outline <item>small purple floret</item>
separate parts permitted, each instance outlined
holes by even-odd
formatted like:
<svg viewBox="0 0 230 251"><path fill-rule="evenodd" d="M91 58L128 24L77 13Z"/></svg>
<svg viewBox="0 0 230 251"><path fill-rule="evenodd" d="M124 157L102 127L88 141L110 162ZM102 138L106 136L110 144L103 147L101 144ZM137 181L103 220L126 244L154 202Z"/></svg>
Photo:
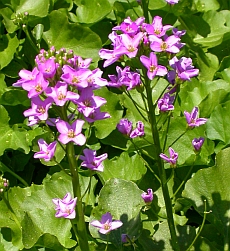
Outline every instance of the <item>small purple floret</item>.
<svg viewBox="0 0 230 251"><path fill-rule="evenodd" d="M145 192L141 194L141 196L146 204L150 204L152 202L153 198L153 192L151 188L149 188L148 190L147 188L147 193Z"/></svg>
<svg viewBox="0 0 230 251"><path fill-rule="evenodd" d="M198 118L198 107L194 107L191 113L191 114L186 111L184 111L184 114L186 118L188 125L190 128L199 127L199 126L204 124L208 121L207 120L206 118Z"/></svg>
<svg viewBox="0 0 230 251"><path fill-rule="evenodd" d="M43 158L46 162L51 160L53 157L55 153L56 149L57 141L55 141L49 144L49 145L43 140L45 139L39 139L38 142L38 146L39 144L40 151L34 154L34 158L41 158L39 159Z"/></svg>
<svg viewBox="0 0 230 251"><path fill-rule="evenodd" d="M166 155L162 153L159 155L162 159L169 163L170 163L171 166L174 167L176 166L176 164L178 157L178 153L177 153L170 147L169 146L169 151L170 157L169 157Z"/></svg>
<svg viewBox="0 0 230 251"><path fill-rule="evenodd" d="M205 139L202 137L198 138L194 138L192 141L192 144L194 148L195 151L198 152L200 151Z"/></svg>

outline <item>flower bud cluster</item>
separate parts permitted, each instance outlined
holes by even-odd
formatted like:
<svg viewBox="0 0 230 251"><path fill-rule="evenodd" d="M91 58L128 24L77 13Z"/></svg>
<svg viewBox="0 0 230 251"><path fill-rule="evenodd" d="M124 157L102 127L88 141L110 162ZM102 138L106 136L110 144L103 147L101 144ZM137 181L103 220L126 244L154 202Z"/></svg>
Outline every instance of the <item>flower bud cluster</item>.
<svg viewBox="0 0 230 251"><path fill-rule="evenodd" d="M8 181L5 177L4 179L2 175L0 177L0 193L2 193L8 189L9 185L9 179Z"/></svg>
<svg viewBox="0 0 230 251"><path fill-rule="evenodd" d="M12 21L13 21L14 24L18 26L21 26L26 24L28 20L28 14L29 16L28 12L24 12L26 13L17 13Z"/></svg>

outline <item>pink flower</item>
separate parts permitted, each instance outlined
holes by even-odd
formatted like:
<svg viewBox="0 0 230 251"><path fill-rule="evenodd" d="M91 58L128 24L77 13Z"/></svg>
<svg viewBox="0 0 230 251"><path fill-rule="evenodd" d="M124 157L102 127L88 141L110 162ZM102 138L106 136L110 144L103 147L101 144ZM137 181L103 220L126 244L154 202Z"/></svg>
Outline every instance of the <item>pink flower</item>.
<svg viewBox="0 0 230 251"><path fill-rule="evenodd" d="M78 145L84 145L86 141L86 140L85 136L81 133L84 122L83 120L76 120L70 125L68 122L61 120L56 124L57 130L58 130L60 134L58 138L58 139L61 143L66 144L72 141L73 142Z"/></svg>
<svg viewBox="0 0 230 251"><path fill-rule="evenodd" d="M101 221L95 220L90 223L93 226L99 228L99 232L102 234L106 234L113 230L118 228L122 226L124 224L119 220L112 221L112 216L108 211L106 214L102 215Z"/></svg>
<svg viewBox="0 0 230 251"><path fill-rule="evenodd" d="M40 151L34 154L34 158L41 158L39 159L43 158L46 162L51 160L53 157L55 153L57 142L58 141L55 141L49 144L49 145L43 140L45 139L39 139L38 142L38 146L39 144Z"/></svg>
<svg viewBox="0 0 230 251"><path fill-rule="evenodd" d="M77 197L72 199L71 194L69 193L67 193L62 200L58 198L51 199L56 206L55 210L57 211L55 215L55 217L59 218L61 217L70 219L74 219L76 215L75 208L77 200Z"/></svg>

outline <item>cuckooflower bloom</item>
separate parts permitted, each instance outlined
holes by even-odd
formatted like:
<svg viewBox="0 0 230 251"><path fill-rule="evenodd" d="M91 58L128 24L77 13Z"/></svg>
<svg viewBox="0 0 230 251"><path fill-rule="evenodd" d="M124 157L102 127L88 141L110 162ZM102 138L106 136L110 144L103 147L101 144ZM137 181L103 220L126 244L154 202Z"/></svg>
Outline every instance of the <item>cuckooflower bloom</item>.
<svg viewBox="0 0 230 251"><path fill-rule="evenodd" d="M180 40L180 38L173 35L170 36L165 39L165 41L160 38L159 38L154 35L150 35L149 37L150 43L151 41L150 48L155 52L161 52L163 51L171 53L178 53L180 50L177 45Z"/></svg>
<svg viewBox="0 0 230 251"><path fill-rule="evenodd" d="M108 212L103 215L102 216L101 221L95 220L89 223L93 226L99 228L99 232L102 234L106 234L113 230L118 228L122 226L124 224L119 220L112 221L112 215Z"/></svg>
<svg viewBox="0 0 230 251"><path fill-rule="evenodd" d="M57 141L55 141L49 144L49 145L43 140L45 139L39 139L38 142L38 146L39 144L40 151L34 154L34 158L41 158L39 159L43 158L46 162L51 160L53 157L55 153L56 149Z"/></svg>
<svg viewBox="0 0 230 251"><path fill-rule="evenodd" d="M108 118L110 118L111 117L109 113L105 112L101 112L100 109L101 108L97 108L93 110L87 117L85 115L85 120L89 123L93 123L98 120L102 120Z"/></svg>
<svg viewBox="0 0 230 251"><path fill-rule="evenodd" d="M202 137L198 138L194 138L192 141L192 144L194 148L195 152L199 152L200 151L205 139Z"/></svg>
<svg viewBox="0 0 230 251"><path fill-rule="evenodd" d="M76 101L79 97L80 96L76 93L69 91L67 91L68 86L66 85L68 84L60 81L59 80L55 86L56 87L48 87L45 92L47 96L53 98L53 99L57 106L64 106L64 105L68 99L69 100Z"/></svg>
<svg viewBox="0 0 230 251"><path fill-rule="evenodd" d="M145 192L141 194L141 196L146 204L150 204L152 202L153 198L153 192L151 188L149 188L148 190L147 188L147 193Z"/></svg>
<svg viewBox="0 0 230 251"><path fill-rule="evenodd" d="M86 167L94 171L96 171L103 172L104 168L102 161L106 159L108 157L107 153L103 154L99 156L96 156L96 151L94 150L88 149L84 149L83 152L85 156L80 155L79 158L80 159L84 161L81 164L81 166Z"/></svg>
<svg viewBox="0 0 230 251"><path fill-rule="evenodd" d="M122 119L121 119L119 123L118 123L116 128L117 128L118 131L125 135L129 137L130 134L132 130L132 122L125 118L124 118Z"/></svg>
<svg viewBox="0 0 230 251"><path fill-rule="evenodd" d="M136 125L136 127L130 134L130 138L134 138L144 136L145 134L144 130L144 126L143 122L139 121L138 121Z"/></svg>
<svg viewBox="0 0 230 251"><path fill-rule="evenodd" d="M71 141L78 145L84 145L86 141L86 140L85 136L81 133L84 122L85 121L78 119L80 120L76 120L70 125L68 122L61 120L56 124L57 130L58 130L60 134L58 138L58 139L61 143L66 144Z"/></svg>
<svg viewBox="0 0 230 251"><path fill-rule="evenodd" d="M173 27L174 26L168 25L163 26L162 22L162 18L159 16L155 16L153 20L152 24L147 24L145 25L145 29L149 35L154 35L158 37L161 37L165 35L166 31Z"/></svg>
<svg viewBox="0 0 230 251"><path fill-rule="evenodd" d="M198 118L198 107L194 107L191 113L191 114L186 111L184 111L184 114L185 116L189 127L192 128L197 127L206 123L207 121L207 119L205 118Z"/></svg>
<svg viewBox="0 0 230 251"><path fill-rule="evenodd" d="M170 157L169 157L166 155L162 153L159 155L162 159L169 163L170 163L171 166L174 167L176 166L176 164L178 157L178 153L177 153L170 147L169 146L169 151Z"/></svg>
<svg viewBox="0 0 230 251"><path fill-rule="evenodd" d="M144 55L143 54L140 58L140 60L144 66L148 69L147 74L148 77L151 81L156 75L160 76L163 76L167 74L167 68L164 66L158 65L157 55L156 57L155 53L151 52L150 54L150 58L149 58Z"/></svg>
<svg viewBox="0 0 230 251"><path fill-rule="evenodd" d="M19 75L21 78L21 79L17 81L17 82L12 85L15 87L22 87L22 83L29 81L29 82L35 79L37 75L39 72L39 71L36 66L32 71L33 72L26 70L20 70Z"/></svg>
<svg viewBox="0 0 230 251"><path fill-rule="evenodd" d="M53 99L49 97L43 101L41 100L39 96L38 96L31 99L31 103L32 107L31 108L27 110L23 113L25 117L33 117L37 120L47 120L48 116L48 110L49 108L52 104Z"/></svg>
<svg viewBox="0 0 230 251"><path fill-rule="evenodd" d="M70 219L74 219L76 215L75 208L77 200L77 197L72 199L71 194L69 193L67 193L62 200L58 198L51 199L56 206L55 210L57 211L55 215L56 218L60 218L61 217Z"/></svg>
<svg viewBox="0 0 230 251"><path fill-rule="evenodd" d="M178 3L180 1L178 0L166 0L167 3L173 5Z"/></svg>
<svg viewBox="0 0 230 251"><path fill-rule="evenodd" d="M174 96L171 96L167 93L165 93L163 97L164 98L159 99L158 102L158 107L160 111L164 112L172 110L174 110L174 104L173 106Z"/></svg>
<svg viewBox="0 0 230 251"><path fill-rule="evenodd" d="M38 68L41 73L43 74L44 78L53 78L56 73L56 65L55 60L54 58L50 58L48 59L44 62L38 64Z"/></svg>

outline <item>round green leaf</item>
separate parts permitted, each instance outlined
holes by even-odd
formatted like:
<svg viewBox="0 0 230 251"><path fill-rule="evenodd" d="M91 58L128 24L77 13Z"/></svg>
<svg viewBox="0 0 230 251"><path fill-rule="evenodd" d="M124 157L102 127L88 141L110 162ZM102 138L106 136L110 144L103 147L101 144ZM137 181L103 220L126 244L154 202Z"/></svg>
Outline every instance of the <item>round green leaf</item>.
<svg viewBox="0 0 230 251"><path fill-rule="evenodd" d="M98 207L94 208L91 214L90 221L95 220L95 219L100 221L102 215L106 213L106 212L110 212L114 220L120 220L124 223L121 227L116 230L111 231L108 237L111 242L117 246L121 246L121 234L127 234L131 236L138 236L142 227L140 218L139 214L142 207L145 203L141 197L142 191L138 188L136 184L130 181L126 181L121 179L111 179L107 182L106 182L99 195L98 202ZM98 229L90 225L89 229L91 234L95 238L100 238L106 241L107 236L103 235L98 232Z"/></svg>
<svg viewBox="0 0 230 251"><path fill-rule="evenodd" d="M100 37L89 29L89 28L81 26L77 24L70 24L66 15L66 11L56 10L58 11L54 11L48 16L50 21L50 26L49 30L43 33L43 38L45 38L50 46L54 46L58 49L65 47L67 50L72 49L74 53L82 57L87 58L91 58L95 61L99 60L98 50L102 48Z"/></svg>

